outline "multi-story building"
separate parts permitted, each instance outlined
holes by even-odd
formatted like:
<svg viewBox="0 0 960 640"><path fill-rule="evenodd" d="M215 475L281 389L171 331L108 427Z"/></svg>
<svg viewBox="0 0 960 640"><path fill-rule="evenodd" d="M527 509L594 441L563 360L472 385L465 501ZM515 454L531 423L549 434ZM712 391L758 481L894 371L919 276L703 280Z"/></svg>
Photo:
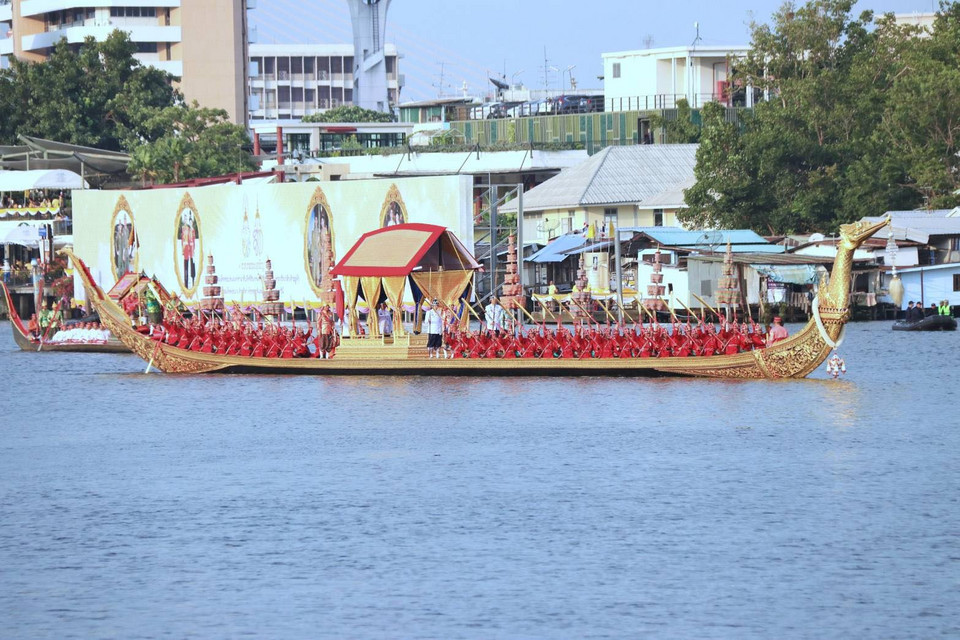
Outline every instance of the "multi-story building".
<svg viewBox="0 0 960 640"><path fill-rule="evenodd" d="M120 3L103 0L0 0L0 57L12 56L31 61L43 61L61 39L78 46L89 36L101 41L116 29L126 31L138 48L136 56L142 62L161 69L181 78L179 86L188 102L195 100L203 107L224 108L235 123L245 123L246 114L247 9L253 6L252 0L126 0Z"/></svg>
<svg viewBox="0 0 960 640"><path fill-rule="evenodd" d="M339 106L354 104L354 47L349 44L254 44L250 46L250 76L249 103L251 121L295 119ZM398 57L395 45L387 44L385 48L385 62L389 103L392 108L397 102L403 81L398 72Z"/></svg>
<svg viewBox="0 0 960 640"><path fill-rule="evenodd" d="M751 107L757 97L753 89L730 92L729 79L730 75L729 60L746 56L749 47L724 47L699 45L603 53L605 106L607 111L649 110L675 108L677 100L684 97L692 108L700 108L707 102L716 101L731 105Z"/></svg>

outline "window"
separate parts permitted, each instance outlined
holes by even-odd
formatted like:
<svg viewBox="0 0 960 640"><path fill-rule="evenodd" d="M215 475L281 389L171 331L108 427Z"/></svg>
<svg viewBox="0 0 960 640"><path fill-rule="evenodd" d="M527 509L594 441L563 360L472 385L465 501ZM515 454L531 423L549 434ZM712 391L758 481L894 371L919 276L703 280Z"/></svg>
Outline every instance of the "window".
<svg viewBox="0 0 960 640"><path fill-rule="evenodd" d="M664 226L664 213L663 209L654 209L654 226Z"/></svg>
<svg viewBox="0 0 960 640"><path fill-rule="evenodd" d="M110 12L111 17L156 17L156 9L148 7L111 7Z"/></svg>
<svg viewBox="0 0 960 640"><path fill-rule="evenodd" d="M612 74L613 78L621 78L621 65L618 61L617 63L613 63L612 70Z"/></svg>
<svg viewBox="0 0 960 640"><path fill-rule="evenodd" d="M713 297L713 281L709 279L706 280L701 280L701 290L700 295L707 297Z"/></svg>
<svg viewBox="0 0 960 640"><path fill-rule="evenodd" d="M136 45L138 53L157 53L158 49L158 44L155 42L137 42Z"/></svg>
<svg viewBox="0 0 960 640"><path fill-rule="evenodd" d="M604 208L604 223L608 232L611 228L610 224L616 224L618 216L618 209L615 207L611 208Z"/></svg>
<svg viewBox="0 0 960 640"><path fill-rule="evenodd" d="M960 291L960 274L954 274L953 277L953 291Z"/></svg>

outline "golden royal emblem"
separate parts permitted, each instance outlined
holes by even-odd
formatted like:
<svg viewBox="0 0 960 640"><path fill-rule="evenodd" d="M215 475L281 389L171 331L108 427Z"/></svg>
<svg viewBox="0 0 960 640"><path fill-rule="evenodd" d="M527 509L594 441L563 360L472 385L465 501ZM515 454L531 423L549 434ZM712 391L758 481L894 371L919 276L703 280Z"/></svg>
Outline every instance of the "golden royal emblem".
<svg viewBox="0 0 960 640"><path fill-rule="evenodd" d="M381 228L409 222L406 208L399 190L396 184L391 184L389 188L382 207L380 215L380 226Z"/></svg>

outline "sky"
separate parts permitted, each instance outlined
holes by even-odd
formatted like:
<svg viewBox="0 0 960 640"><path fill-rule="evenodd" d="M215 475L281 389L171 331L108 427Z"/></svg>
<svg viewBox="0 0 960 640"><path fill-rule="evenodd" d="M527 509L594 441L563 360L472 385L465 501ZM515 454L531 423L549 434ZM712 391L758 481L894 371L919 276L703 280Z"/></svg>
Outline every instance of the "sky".
<svg viewBox="0 0 960 640"><path fill-rule="evenodd" d="M780 0L678 0L665 4L627 0L391 0L387 16L386 41L395 44L402 57L398 67L406 82L400 102L463 94L464 87L469 95L483 95L493 89L487 78L492 76L533 88L568 89L572 75L579 90L602 89L602 54L608 52L691 45L697 37L697 22L701 44L732 47L750 45L750 22L765 24L782 4ZM349 10L346 0L258 0L251 14L251 25L256 27L257 43L353 44ZM864 11L904 13L935 11L935 0L861 0L854 6L853 17Z"/></svg>

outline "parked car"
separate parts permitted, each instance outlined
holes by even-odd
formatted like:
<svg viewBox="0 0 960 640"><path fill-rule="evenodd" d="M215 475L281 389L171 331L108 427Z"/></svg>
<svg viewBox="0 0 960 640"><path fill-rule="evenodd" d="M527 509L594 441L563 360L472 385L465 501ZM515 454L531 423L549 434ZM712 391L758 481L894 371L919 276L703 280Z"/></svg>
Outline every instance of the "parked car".
<svg viewBox="0 0 960 640"><path fill-rule="evenodd" d="M556 113L560 114L583 113L582 102L585 98L581 96L566 95L558 97L555 101L556 109Z"/></svg>
<svg viewBox="0 0 960 640"><path fill-rule="evenodd" d="M580 111L584 113L591 112L603 112L605 103L604 97L602 96L582 96L580 102Z"/></svg>
<svg viewBox="0 0 960 640"><path fill-rule="evenodd" d="M516 105L512 108L508 110L508 115L511 117L524 117L534 115L536 115L539 107L539 102L525 102Z"/></svg>
<svg viewBox="0 0 960 640"><path fill-rule="evenodd" d="M491 106L489 114L485 117L490 118L503 118L510 117L510 110L519 103L513 102L509 102L507 103L497 103Z"/></svg>
<svg viewBox="0 0 960 640"><path fill-rule="evenodd" d="M537 102L537 108L535 112L536 115L554 115L557 111L557 107L556 102L553 98Z"/></svg>

